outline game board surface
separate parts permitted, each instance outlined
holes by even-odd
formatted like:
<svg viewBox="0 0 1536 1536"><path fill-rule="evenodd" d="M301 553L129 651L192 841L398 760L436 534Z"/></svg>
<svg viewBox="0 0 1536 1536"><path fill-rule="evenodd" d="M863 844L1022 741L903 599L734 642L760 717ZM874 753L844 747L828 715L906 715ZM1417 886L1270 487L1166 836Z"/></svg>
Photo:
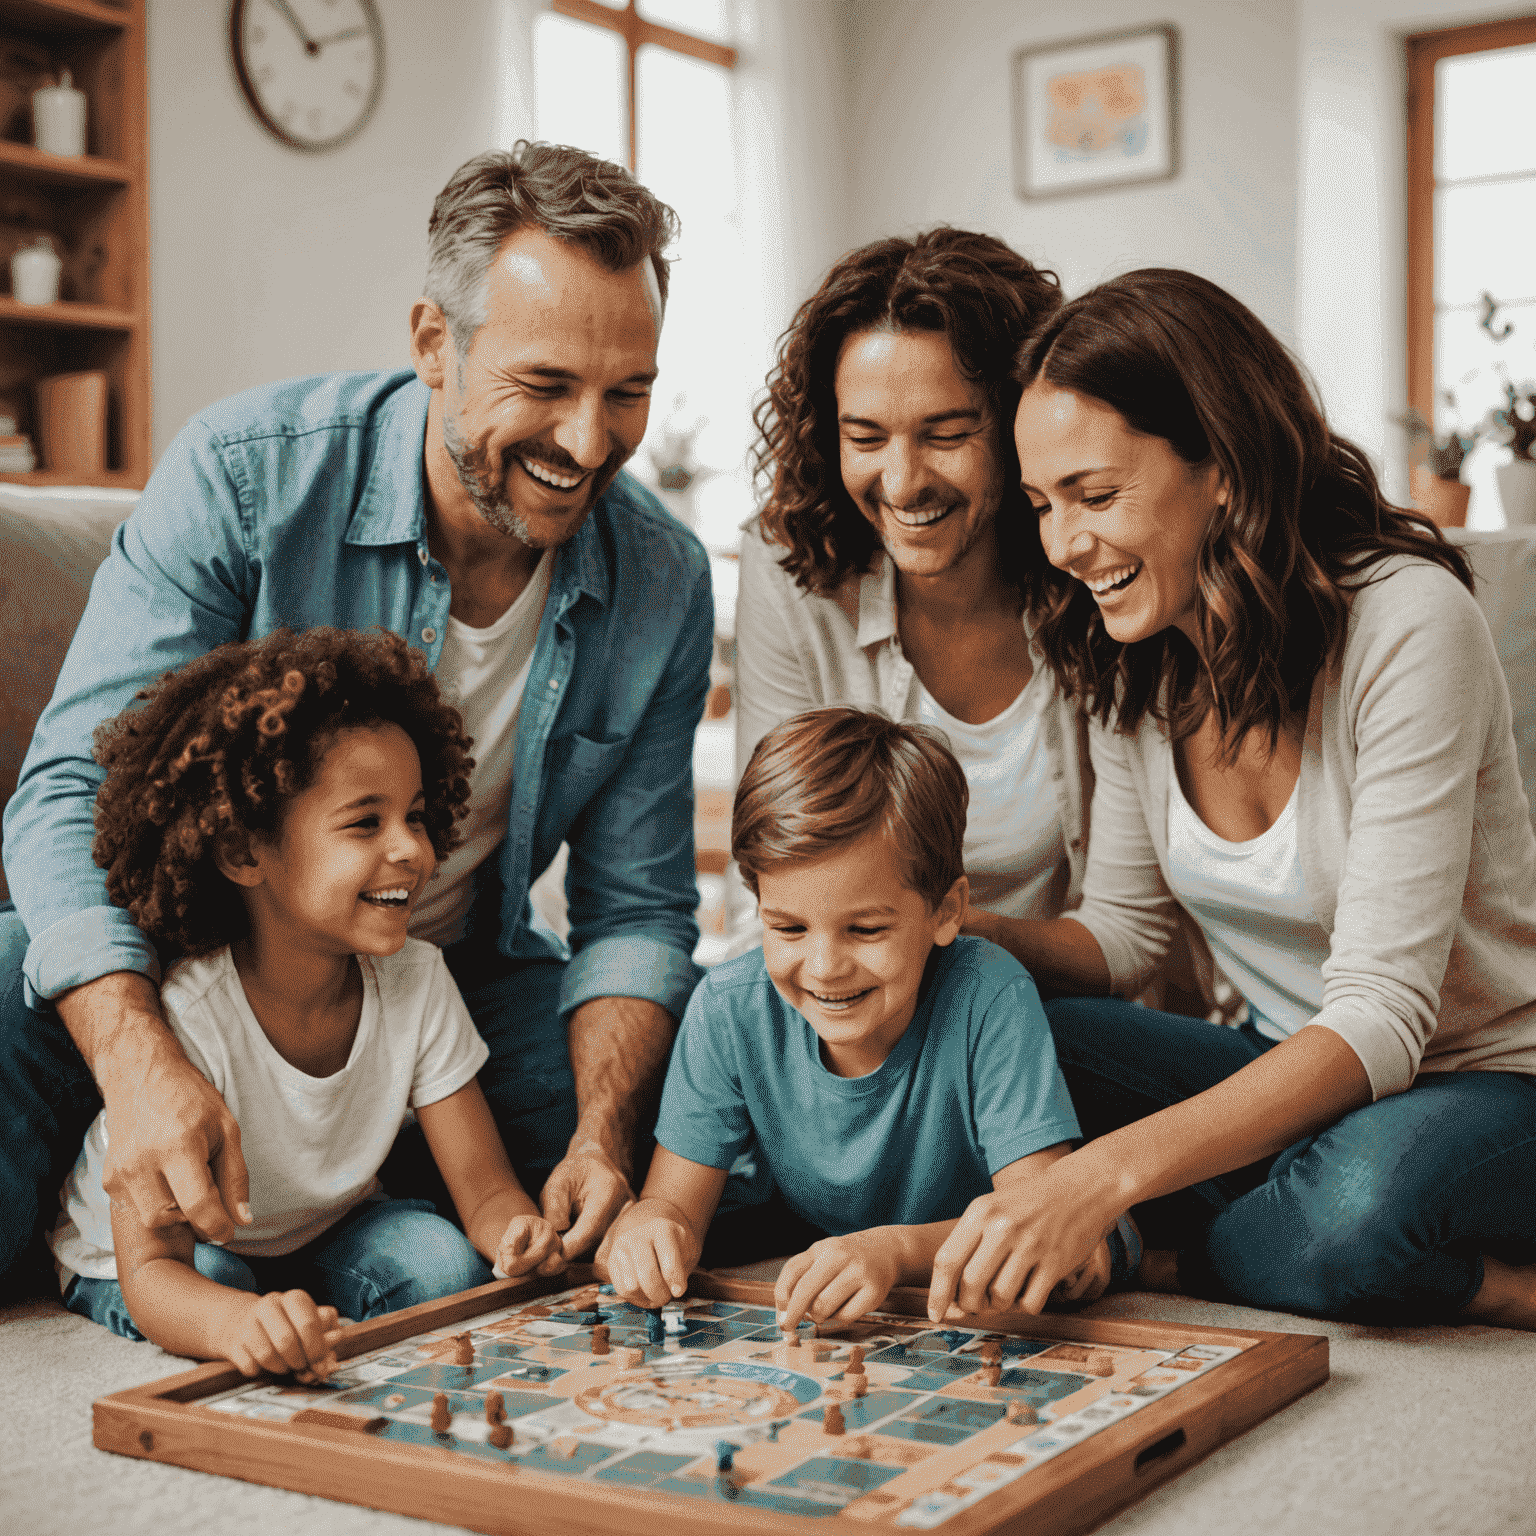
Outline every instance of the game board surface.
<svg viewBox="0 0 1536 1536"><path fill-rule="evenodd" d="M590 1285L504 1307L351 1357L325 1387L246 1383L200 1401L196 1411L270 1422L354 1427L375 1441L433 1446L517 1468L814 1519L840 1515L878 1527L933 1529L1054 1458L1243 1353L1241 1346L1202 1341L1158 1347L1064 1341L968 1328L935 1329L915 1318L882 1313L790 1343L779 1334L773 1310L741 1301L690 1299L672 1309L661 1343L645 1313ZM499 1393L511 1443L498 1446L485 1400ZM863 1372L848 1370L855 1348L863 1352Z"/></svg>

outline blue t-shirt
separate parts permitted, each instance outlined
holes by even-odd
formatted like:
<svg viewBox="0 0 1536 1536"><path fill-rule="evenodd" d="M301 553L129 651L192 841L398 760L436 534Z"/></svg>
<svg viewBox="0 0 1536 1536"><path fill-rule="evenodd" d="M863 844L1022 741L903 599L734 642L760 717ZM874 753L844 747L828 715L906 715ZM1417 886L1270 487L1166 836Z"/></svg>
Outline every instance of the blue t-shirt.
<svg viewBox="0 0 1536 1536"><path fill-rule="evenodd" d="M991 1190L991 1175L1022 1157L1080 1135L1036 986L1023 966L1005 951L980 938L963 937L931 954L912 1021L882 1066L853 1080L837 1076L822 1063L818 1037L803 1016L784 1001L769 978L760 948L712 971L693 993L672 1054L655 1135L659 1143L681 1158L727 1170L742 1152L753 1149L796 1214L825 1231L838 1235L883 1225L914 1225L960 1217L971 1200Z"/></svg>

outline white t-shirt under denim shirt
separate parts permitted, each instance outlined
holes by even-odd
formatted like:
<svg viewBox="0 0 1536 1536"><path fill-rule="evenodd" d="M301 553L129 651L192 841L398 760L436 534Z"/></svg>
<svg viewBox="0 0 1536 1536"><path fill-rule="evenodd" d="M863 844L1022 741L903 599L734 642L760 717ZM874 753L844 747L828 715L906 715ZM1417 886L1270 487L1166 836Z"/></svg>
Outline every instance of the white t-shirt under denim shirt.
<svg viewBox="0 0 1536 1536"><path fill-rule="evenodd" d="M411 915L411 934L443 947L460 939L473 898L473 873L505 837L510 806L520 710L552 577L553 555L546 550L525 589L492 625L476 629L449 615L435 675L445 698L460 710L473 743L468 814L459 827L463 840L442 862Z"/></svg>
<svg viewBox="0 0 1536 1536"><path fill-rule="evenodd" d="M1323 964L1329 956L1329 937L1317 921L1307 891L1300 854L1297 817L1300 777L1279 817L1263 834L1250 840L1228 841L1211 830L1189 804L1175 771L1171 774L1168 817L1168 884L1174 896L1199 921L1218 965L1248 1001L1251 1022L1265 1036L1276 1041L1289 1037L1322 1011L1324 994Z"/></svg>
<svg viewBox="0 0 1536 1536"><path fill-rule="evenodd" d="M963 848L963 861L973 907L1012 918L1043 919L1056 916L1064 907L1070 874L1060 812L1052 778L1053 765L1041 717L1053 702L1054 688L1047 668L1039 666L1009 707L987 722L972 725L951 716L920 683L918 717L922 723L941 729L964 772L970 794Z"/></svg>
<svg viewBox="0 0 1536 1536"><path fill-rule="evenodd" d="M446 1099L473 1079L488 1056L438 948L409 939L392 957L357 957L365 988L361 1016L348 1061L340 1071L324 1078L312 1078L279 1055L251 1011L228 948L176 966L162 989L167 1018L190 1060L221 1095L240 1127L242 1152L250 1175L251 1226L239 1228L226 1246L234 1253L261 1258L282 1256L303 1247L380 1189L377 1174L409 1109ZM109 1210L101 1176L108 1146L104 1112L93 1123L61 1196L64 1209L50 1240L65 1289L76 1275L117 1279Z"/></svg>

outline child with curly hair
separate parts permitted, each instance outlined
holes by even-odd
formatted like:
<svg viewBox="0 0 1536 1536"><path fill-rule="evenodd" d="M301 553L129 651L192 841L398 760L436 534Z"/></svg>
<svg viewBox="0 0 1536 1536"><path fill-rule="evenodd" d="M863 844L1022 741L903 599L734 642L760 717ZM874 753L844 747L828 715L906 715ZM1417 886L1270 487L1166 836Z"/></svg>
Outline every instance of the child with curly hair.
<svg viewBox="0 0 1536 1536"><path fill-rule="evenodd" d="M242 1370L323 1378L333 1366L341 1316L360 1320L489 1281L489 1258L507 1275L564 1268L561 1239L518 1183L475 1076L488 1055L437 948L407 937L408 915L455 838L468 796L469 745L458 713L441 699L425 659L394 635L321 628L220 647L138 695L143 702L97 730L96 758L108 771L96 802L95 860L108 871L108 892L149 936L182 956L162 988L167 1017L187 1055L223 1097L235 1118L251 1183L236 1235L224 1247L197 1241L185 1220L146 1227L130 1202L109 1201L101 1185L108 1126L97 1116L63 1193L64 1212L51 1239L67 1307L133 1339L149 1338L176 1355L230 1359ZM409 1109L414 1110L465 1227L462 1233L424 1201L388 1199L376 1176Z"/></svg>

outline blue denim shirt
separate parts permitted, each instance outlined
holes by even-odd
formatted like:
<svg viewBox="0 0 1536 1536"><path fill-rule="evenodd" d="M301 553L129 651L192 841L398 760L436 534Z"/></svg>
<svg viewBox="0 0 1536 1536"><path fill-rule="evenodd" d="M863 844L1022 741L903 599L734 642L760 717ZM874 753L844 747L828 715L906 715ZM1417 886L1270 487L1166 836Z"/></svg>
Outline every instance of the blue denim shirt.
<svg viewBox="0 0 1536 1536"><path fill-rule="evenodd" d="M423 449L429 392L410 371L326 375L269 385L215 404L190 421L167 450L94 580L90 599L4 815L6 879L30 939L24 967L30 996L45 999L119 969L159 976L155 950L123 909L108 905L103 873L91 860L93 800L104 773L91 759L92 732L156 677L221 644L293 626L387 627L439 662L451 599L447 573L428 551ZM700 543L637 483L622 473L558 552L521 709L508 828L499 853L499 949L511 959L568 953L549 931L534 928L526 891L567 840L571 959L561 990L562 1013L596 996L621 995L655 1000L679 1016L697 979L691 747L707 689L714 614L708 562Z"/></svg>

